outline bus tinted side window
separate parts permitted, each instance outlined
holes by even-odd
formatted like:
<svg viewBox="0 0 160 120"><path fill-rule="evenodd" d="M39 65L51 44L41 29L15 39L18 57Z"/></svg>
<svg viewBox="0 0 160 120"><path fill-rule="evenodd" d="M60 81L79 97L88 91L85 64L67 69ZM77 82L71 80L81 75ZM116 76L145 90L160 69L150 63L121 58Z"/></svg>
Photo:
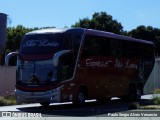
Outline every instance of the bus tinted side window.
<svg viewBox="0 0 160 120"><path fill-rule="evenodd" d="M133 58L139 58L137 59L143 58L144 59L149 58L153 58L154 56L154 46L152 45L146 44L139 42L132 42L131 40L130 45L131 43L130 51L132 59Z"/></svg>
<svg viewBox="0 0 160 120"><path fill-rule="evenodd" d="M154 46L152 45L146 44L144 43L120 39L117 39L105 37L92 35L86 35L85 38L84 44L82 48L82 51L81 58L86 58L92 56L104 56L118 58L133 58L137 59L144 58L144 59L149 58L153 58L154 56Z"/></svg>
<svg viewBox="0 0 160 120"><path fill-rule="evenodd" d="M130 44L130 50L131 58L138 58L136 59L140 58L141 54L140 53L141 49L140 48L139 43L130 41L131 46Z"/></svg>
<svg viewBox="0 0 160 120"><path fill-rule="evenodd" d="M145 44L141 44L141 54L142 58L146 58L144 59L148 58L146 59L150 58L154 58L154 47L151 45Z"/></svg>
<svg viewBox="0 0 160 120"><path fill-rule="evenodd" d="M83 49L82 56L82 58L86 58L90 56L103 56L119 58L123 57L126 58L131 58L133 54L133 52L131 55L131 45L130 41L126 41L124 40L111 38L99 36L91 35L87 35L85 38Z"/></svg>
<svg viewBox="0 0 160 120"><path fill-rule="evenodd" d="M64 38L63 46L62 46L64 50L72 49L73 48L72 35L71 34L67 34Z"/></svg>
<svg viewBox="0 0 160 120"><path fill-rule="evenodd" d="M100 36L90 35L86 35L85 38L84 44L82 49L82 53L81 57L84 58L86 58L92 56L110 56L110 49L111 51L110 44L110 40L108 38Z"/></svg>
<svg viewBox="0 0 160 120"><path fill-rule="evenodd" d="M82 37L82 34L80 33L67 33L64 38L64 41L62 47L64 50L72 49L77 56L79 49Z"/></svg>
<svg viewBox="0 0 160 120"><path fill-rule="evenodd" d="M131 53L131 43L129 41L118 39L113 39L112 37L111 42L111 55L112 57L121 58L131 58L131 57L133 53Z"/></svg>

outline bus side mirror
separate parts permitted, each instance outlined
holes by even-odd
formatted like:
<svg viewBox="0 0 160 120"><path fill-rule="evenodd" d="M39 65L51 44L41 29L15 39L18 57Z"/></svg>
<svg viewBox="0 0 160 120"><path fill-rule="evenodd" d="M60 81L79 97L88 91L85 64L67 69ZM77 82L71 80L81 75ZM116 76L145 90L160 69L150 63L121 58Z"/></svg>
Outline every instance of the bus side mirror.
<svg viewBox="0 0 160 120"><path fill-rule="evenodd" d="M54 66L58 66L59 62L59 58L63 55L67 53L70 53L72 51L70 50L64 50L57 52L53 57L53 64Z"/></svg>
<svg viewBox="0 0 160 120"><path fill-rule="evenodd" d="M7 55L5 58L5 65L8 66L9 66L9 62L10 58L19 54L19 52L12 52L8 54Z"/></svg>

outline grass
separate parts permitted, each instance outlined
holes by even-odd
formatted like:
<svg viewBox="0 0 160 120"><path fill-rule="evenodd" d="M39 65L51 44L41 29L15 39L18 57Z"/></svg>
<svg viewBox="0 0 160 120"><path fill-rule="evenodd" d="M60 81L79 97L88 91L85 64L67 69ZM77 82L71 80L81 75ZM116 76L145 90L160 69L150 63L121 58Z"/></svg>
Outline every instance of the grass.
<svg viewBox="0 0 160 120"><path fill-rule="evenodd" d="M156 94L160 94L160 89L155 89L153 93Z"/></svg>
<svg viewBox="0 0 160 120"><path fill-rule="evenodd" d="M153 98L153 99L149 101L144 104L143 103L140 107L140 109L160 109L160 96L159 96L155 94L160 94L160 89L155 89L153 93L154 93Z"/></svg>
<svg viewBox="0 0 160 120"><path fill-rule="evenodd" d="M152 101L154 101L152 102L156 105L160 105L160 97L158 96L154 96Z"/></svg>
<svg viewBox="0 0 160 120"><path fill-rule="evenodd" d="M5 106L12 105L16 105L17 104L16 101L15 96L0 96L0 106Z"/></svg>
<svg viewBox="0 0 160 120"><path fill-rule="evenodd" d="M140 106L139 102L131 102L133 103L129 104L128 109L130 110L135 109L139 109L140 107Z"/></svg>
<svg viewBox="0 0 160 120"><path fill-rule="evenodd" d="M156 105L160 105L160 96L156 95L153 95L153 103ZM160 94L160 89L155 89L154 94Z"/></svg>
<svg viewBox="0 0 160 120"><path fill-rule="evenodd" d="M148 100L137 102L133 102L130 104L129 104L128 108L129 110L136 109L160 109L160 97L156 97L156 98L151 99L153 100Z"/></svg>

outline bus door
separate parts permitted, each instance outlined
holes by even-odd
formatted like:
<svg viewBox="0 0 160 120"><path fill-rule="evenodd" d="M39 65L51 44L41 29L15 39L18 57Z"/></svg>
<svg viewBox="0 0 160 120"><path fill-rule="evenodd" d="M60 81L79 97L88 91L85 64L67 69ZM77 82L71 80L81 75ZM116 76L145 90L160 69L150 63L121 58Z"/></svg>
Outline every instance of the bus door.
<svg viewBox="0 0 160 120"><path fill-rule="evenodd" d="M61 90L61 95L62 101L70 101L71 89L70 82L73 76L75 64L75 61L74 61L72 52L64 54L59 58L58 73L58 80L60 81L62 89Z"/></svg>

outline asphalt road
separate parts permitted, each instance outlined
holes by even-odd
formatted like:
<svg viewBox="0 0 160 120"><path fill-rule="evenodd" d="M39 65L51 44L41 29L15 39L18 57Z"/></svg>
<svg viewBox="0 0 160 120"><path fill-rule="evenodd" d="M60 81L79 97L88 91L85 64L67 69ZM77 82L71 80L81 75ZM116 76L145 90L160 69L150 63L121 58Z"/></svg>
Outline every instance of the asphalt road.
<svg viewBox="0 0 160 120"><path fill-rule="evenodd" d="M128 115L125 113L131 113L136 111L138 110L130 110L129 111L128 106L130 106L131 102L127 102L120 99L115 98L110 101L105 103L98 103L95 101L87 101L87 103L83 106L75 106L70 103L63 103L51 104L51 105L47 107L43 107L39 105L41 104L32 104L22 105L10 106L0 107L0 111L2 111L0 117L1 115L0 119L3 118L7 119L5 118L7 117L2 116L2 112L11 112L12 117L17 118L20 116L25 117L30 117L32 118L37 117L41 118L46 117L50 117L48 118L55 117L53 118L59 117L57 118L63 117L67 118L74 117L104 117L102 118L108 117L112 117L114 116L119 118L119 115L118 115L114 113L119 113L123 116L120 117L124 117ZM152 100L153 95L144 95L146 96L142 96L142 98L140 102L148 102L151 98ZM154 113L159 114L160 112L160 111L154 111ZM139 117L138 115L137 117Z"/></svg>
<svg viewBox="0 0 160 120"><path fill-rule="evenodd" d="M122 101L123 100L115 99L116 100L112 100L106 103L101 104L96 102L95 100L87 102L84 106L74 106L73 104L69 103L63 103L51 104L51 105L47 107L43 107L39 104L32 104L22 105L12 106L0 107L0 111L13 111L18 112L16 111L31 113L41 113L43 117L44 116L50 117L51 115L53 117L57 116L74 117L83 117L87 116L88 117L99 116L103 116L109 112L119 112L128 110L128 106L130 103Z"/></svg>

